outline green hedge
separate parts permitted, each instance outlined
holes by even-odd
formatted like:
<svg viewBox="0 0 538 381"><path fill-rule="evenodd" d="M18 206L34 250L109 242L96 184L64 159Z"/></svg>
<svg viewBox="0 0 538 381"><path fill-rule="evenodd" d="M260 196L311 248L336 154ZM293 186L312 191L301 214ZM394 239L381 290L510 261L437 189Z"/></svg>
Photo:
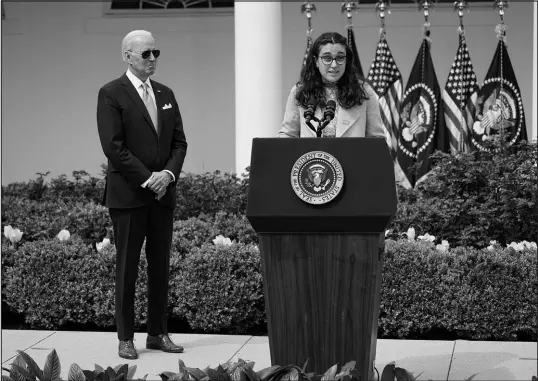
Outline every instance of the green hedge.
<svg viewBox="0 0 538 381"><path fill-rule="evenodd" d="M504 245L514 241L535 240L538 229L536 143L519 146L515 154L509 153L452 156L438 153L434 155L435 165L428 178L411 190L400 188L398 210L390 225L388 238L397 240L412 226L418 235L428 233L449 242L452 248L448 254L437 252L434 248L404 241L387 241L388 254L384 272L379 330L382 337L421 337L434 328L444 329L464 337L512 340L518 336L537 337L528 327L536 325L536 307L527 296L536 294L536 273L529 270L536 267L536 251L515 252L511 249L482 250L494 239ZM107 237L113 241L111 222L107 209L99 205L104 185L103 179L90 176L84 171L74 171L72 181L63 176L46 181L48 174L39 174L35 180L2 186L2 229L8 224L25 232L15 248L2 236L2 293L10 308L26 315L27 322L35 327L50 328L63 324L91 322L103 327L114 325L114 247L97 254L95 243ZM254 263L256 256L249 248L259 240L245 216L246 202L249 181L248 172L241 178L227 173L183 174L178 182L172 251L170 317L184 320L197 329L217 332L238 330L238 325L253 326L260 322L261 305L243 300L235 273L227 272L209 282L200 273L217 266L231 266L246 255L253 264L249 274L255 280L260 270ZM137 327L145 321L145 260L142 256L137 293ZM228 288L234 297L214 307L226 312L221 318L208 312L206 306L216 303L209 298ZM236 241L235 249L216 249L211 245L218 234ZM242 282L249 300L260 300L262 293L251 284ZM73 239L60 243L55 237L61 229L69 229ZM189 300L184 287L207 297ZM43 298L43 283L55 296ZM80 292L88 301L86 306L80 306ZM225 260L218 256L226 251ZM188 286L183 277L190 279Z"/></svg>
<svg viewBox="0 0 538 381"><path fill-rule="evenodd" d="M456 246L486 247L492 239L504 245L514 241L535 240L538 229L537 170L537 144L520 144L515 154L508 152L493 154L484 153L478 158L471 154L462 154L455 156L439 153L433 154L434 167L427 179L411 190L398 188L398 210L389 227L391 234L389 238L397 239L410 227L414 227L418 234L429 233ZM15 183L2 187L2 226L10 225L25 232L24 241L53 237L60 230L65 228L87 240L102 240L106 231L110 231L110 221L104 208L99 209L94 206L100 200L103 190L104 180L89 176L85 171L74 171L73 180L69 180L63 175L45 182L46 174L40 174L37 179L24 183ZM203 174L182 174L177 187L177 207L175 211L175 221L181 221L204 216L212 218L221 213L245 216L249 179L248 167L243 177L217 171ZM67 214L73 211L73 204L80 214L66 221ZM229 235L238 234L233 227L227 230Z"/></svg>
<svg viewBox="0 0 538 381"><path fill-rule="evenodd" d="M107 236L113 239L113 231L108 209L92 202L75 202L67 203L62 200L52 201L38 201L7 195L2 197L2 227L9 225L22 231L23 235L21 242L30 242L42 239L52 239L63 229L67 229L71 234L75 234L87 242L99 242Z"/></svg>
<svg viewBox="0 0 538 381"><path fill-rule="evenodd" d="M235 243L230 246L207 244L193 250L182 260L177 259L173 265L178 269L171 280L171 293L170 302L173 306L173 316L184 316L192 329L204 332L212 332L243 333L249 329L265 322L265 313L262 274L259 251L256 245L247 245L240 243Z"/></svg>
<svg viewBox="0 0 538 381"><path fill-rule="evenodd" d="M497 340L536 339L537 308L535 299L538 289L536 270L537 262L537 249L516 252L513 248L499 248L479 250L468 248L454 248L445 253L438 251L431 243L387 240L383 272L379 324L379 338L423 338L433 329L440 329L466 339ZM41 240L20 245L15 249L13 245L4 243L2 261L2 291L5 302L15 311L25 315L26 322L35 328L53 329L67 323L94 323L101 327L114 327L114 249L112 245L98 254L90 245L75 237L68 241ZM187 321L193 330L200 332L242 332L265 322L265 315L259 253L253 244L235 243L230 246L214 246L211 237L199 240L200 245L183 254L174 249L171 258L169 311L171 320ZM137 327L144 324L146 316L146 261L142 254L137 285L136 318Z"/></svg>
<svg viewBox="0 0 538 381"><path fill-rule="evenodd" d="M431 243L386 240L387 257L384 262L379 326L381 336L400 338L423 336L433 329L437 328L456 334L461 338L484 340L514 340L521 336L536 340L537 308L535 299L538 293L537 264L537 249L516 252L513 248L496 247L492 250L457 247L446 252L437 251Z"/></svg>
<svg viewBox="0 0 538 381"><path fill-rule="evenodd" d="M483 153L478 158L473 154L462 154L454 156L437 152L433 155L434 169L425 181L412 190L399 189L399 199L398 210L390 227L393 232L392 238L396 238L410 227L414 227L418 234L430 233L439 239L448 240L453 246L472 246L478 248L485 248L492 239L504 245L513 241L536 240L538 228L538 193L537 144L519 144L516 153L504 152L495 154Z"/></svg>

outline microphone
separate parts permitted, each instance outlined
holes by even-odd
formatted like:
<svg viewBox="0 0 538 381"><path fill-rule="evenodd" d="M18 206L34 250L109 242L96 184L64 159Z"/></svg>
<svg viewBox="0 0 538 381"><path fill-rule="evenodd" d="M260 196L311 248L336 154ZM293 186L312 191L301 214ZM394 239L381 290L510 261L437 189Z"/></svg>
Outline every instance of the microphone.
<svg viewBox="0 0 538 381"><path fill-rule="evenodd" d="M322 134L322 130L329 124L331 120L335 117L336 103L334 100L329 100L326 104L324 112L324 117L320 124L318 128L317 135L320 138Z"/></svg>
<svg viewBox="0 0 538 381"><path fill-rule="evenodd" d="M334 100L329 100L326 105L326 107L324 113L324 121L328 123L329 122L335 117L336 103Z"/></svg>
<svg viewBox="0 0 538 381"><path fill-rule="evenodd" d="M314 97L311 97L308 102L308 104L304 113L304 116L306 123L310 122L311 119L316 118L314 117L316 106L316 102Z"/></svg>

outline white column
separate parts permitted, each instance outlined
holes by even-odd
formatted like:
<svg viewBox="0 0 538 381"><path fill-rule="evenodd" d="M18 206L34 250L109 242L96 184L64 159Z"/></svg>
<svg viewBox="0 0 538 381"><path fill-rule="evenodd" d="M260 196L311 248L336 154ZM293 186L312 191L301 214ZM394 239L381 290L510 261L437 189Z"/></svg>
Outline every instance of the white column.
<svg viewBox="0 0 538 381"><path fill-rule="evenodd" d="M280 2L261 2L237 1L234 6L235 36L235 109L236 157L235 166L237 174L242 174L250 164L252 139L256 137L275 137L282 121L283 102L281 98L282 54L282 19Z"/></svg>
<svg viewBox="0 0 538 381"><path fill-rule="evenodd" d="M536 52L538 41L538 36L535 35L538 33L537 21L536 20L538 17L538 5L535 1L534 5L534 28L532 50L532 60L534 63L532 71L532 125L530 141L534 141L538 139L538 135L537 130L538 122L536 110L537 106L536 104L538 101L538 94L536 90L538 78L536 67L538 64L538 60L536 57Z"/></svg>

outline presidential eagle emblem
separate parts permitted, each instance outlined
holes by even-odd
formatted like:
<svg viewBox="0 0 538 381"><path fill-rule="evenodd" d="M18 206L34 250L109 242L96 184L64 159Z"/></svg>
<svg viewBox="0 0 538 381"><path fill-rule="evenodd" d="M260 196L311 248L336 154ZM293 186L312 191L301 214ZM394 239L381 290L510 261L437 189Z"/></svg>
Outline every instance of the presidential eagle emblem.
<svg viewBox="0 0 538 381"><path fill-rule="evenodd" d="M407 90L403 97L401 118L400 133L398 144L402 153L413 159L417 159L421 152L425 151L431 143L435 134L435 125L437 118L437 103L432 89L423 83L417 83Z"/></svg>
<svg viewBox="0 0 538 381"><path fill-rule="evenodd" d="M301 156L295 163L292 168L291 175L291 184L294 191L299 198L305 202L312 204L324 204L334 199L340 192L343 186L344 174L341 165L335 157L323 151L312 151Z"/></svg>
<svg viewBox="0 0 538 381"><path fill-rule="evenodd" d="M476 117L471 132L471 141L473 145L481 150L488 151L492 150L487 143L502 138L507 140L509 146L516 142L522 133L523 108L521 98L517 88L511 82L504 79L502 88L499 78L490 78L484 82L484 84L479 93L476 112Z"/></svg>
<svg viewBox="0 0 538 381"><path fill-rule="evenodd" d="M331 179L327 179L327 175L329 170L328 166L321 164L317 163L307 167L306 172L309 179L305 181L305 185L309 188L317 192L321 190L325 190L331 181Z"/></svg>

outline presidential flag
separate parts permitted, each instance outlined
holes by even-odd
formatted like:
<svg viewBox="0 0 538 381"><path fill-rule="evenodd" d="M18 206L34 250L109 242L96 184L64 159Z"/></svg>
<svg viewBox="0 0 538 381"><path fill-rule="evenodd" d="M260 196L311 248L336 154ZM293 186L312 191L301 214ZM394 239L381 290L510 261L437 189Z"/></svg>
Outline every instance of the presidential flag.
<svg viewBox="0 0 538 381"><path fill-rule="evenodd" d="M424 179L432 167L430 156L435 150L448 151L448 140L446 136L440 89L435 72L431 56L429 38L424 38L414 64L404 93L400 111L400 119L398 141L398 161L403 170L407 180L414 187L416 183ZM412 168L415 164L418 168Z"/></svg>
<svg viewBox="0 0 538 381"><path fill-rule="evenodd" d="M353 25L347 25L348 35L348 44L353 54L353 65L355 68L360 77L364 77L364 75L362 67L358 53L357 48L355 41L353 29Z"/></svg>
<svg viewBox="0 0 538 381"><path fill-rule="evenodd" d="M391 153L394 162L395 176L397 182L408 189L412 186L403 174L399 164L397 155L398 147L398 130L400 121L400 117L399 113L402 99L403 91L402 77L393 57L384 33L382 33L378 43L374 60L371 65L367 79L377 93L380 109L381 118L385 127L386 137Z"/></svg>
<svg viewBox="0 0 538 381"><path fill-rule="evenodd" d="M443 101L444 115L449 141L451 153L466 152L470 152L470 130L473 126L475 115L479 88L468 50L465 37L460 29L459 45L455 59L450 70L448 78L442 96Z"/></svg>
<svg viewBox="0 0 538 381"><path fill-rule="evenodd" d="M501 38L482 86L479 90L475 120L470 133L472 149L483 151L497 151L499 146L491 143L502 140L508 147L519 141L527 139L526 123L521 95L512 65L504 42Z"/></svg>

